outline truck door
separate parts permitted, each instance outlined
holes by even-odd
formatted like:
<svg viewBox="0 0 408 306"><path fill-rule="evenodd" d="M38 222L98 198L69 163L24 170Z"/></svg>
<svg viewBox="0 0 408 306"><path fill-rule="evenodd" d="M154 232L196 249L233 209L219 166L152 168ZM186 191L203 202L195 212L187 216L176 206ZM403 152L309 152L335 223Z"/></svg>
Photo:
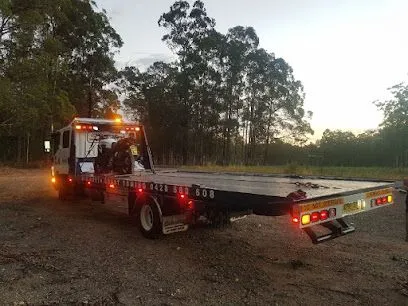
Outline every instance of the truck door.
<svg viewBox="0 0 408 306"><path fill-rule="evenodd" d="M59 174L68 174L69 172L69 162L68 164L70 153L70 148L71 130L69 129L65 129L67 130L63 130L59 133L60 135L60 140L57 151L56 152L54 156L54 168L56 173Z"/></svg>

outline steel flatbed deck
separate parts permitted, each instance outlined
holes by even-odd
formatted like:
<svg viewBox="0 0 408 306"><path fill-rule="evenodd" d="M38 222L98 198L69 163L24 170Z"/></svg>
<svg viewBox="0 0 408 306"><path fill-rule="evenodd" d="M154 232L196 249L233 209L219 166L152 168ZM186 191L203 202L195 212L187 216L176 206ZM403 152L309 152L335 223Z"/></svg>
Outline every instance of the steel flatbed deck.
<svg viewBox="0 0 408 306"><path fill-rule="evenodd" d="M395 184L385 181L345 180L333 178L319 178L272 175L257 175L226 173L211 173L170 170L159 170L154 173L149 171L137 173L131 175L99 176L85 176L81 180L88 180L106 187L107 193L125 195L130 192L135 192L139 189L152 194L174 196L181 193L196 201L212 202L213 206L232 212L250 210L256 214L273 216L291 214L294 204L348 196L350 194L360 194L367 191L380 190L386 188L392 188ZM300 191L303 196L299 198L291 197Z"/></svg>
<svg viewBox="0 0 408 306"><path fill-rule="evenodd" d="M164 170L153 173L149 173L143 172L138 175L134 174L129 176L117 176L124 180L140 180L149 182L152 181L159 184L165 184L185 186L199 185L200 187L219 191L245 193L259 195L282 197L286 197L291 193L301 189L305 191L308 199L337 194L341 194L367 188L379 188L383 186L393 184L389 181L360 180L355 179L325 178L292 176L249 174L222 173L214 172L200 172L173 170Z"/></svg>

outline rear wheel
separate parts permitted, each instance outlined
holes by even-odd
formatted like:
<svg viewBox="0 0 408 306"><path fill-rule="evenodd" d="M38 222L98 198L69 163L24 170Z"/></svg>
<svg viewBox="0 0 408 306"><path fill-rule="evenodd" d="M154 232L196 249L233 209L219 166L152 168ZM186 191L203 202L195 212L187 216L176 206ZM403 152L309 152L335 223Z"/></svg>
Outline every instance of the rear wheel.
<svg viewBox="0 0 408 306"><path fill-rule="evenodd" d="M162 228L161 215L159 210L155 202L152 200L144 203L141 207L138 215L139 227L142 234L146 237L151 239L155 239L159 237L162 233Z"/></svg>
<svg viewBox="0 0 408 306"><path fill-rule="evenodd" d="M91 200L95 202L99 202L104 203L104 196L103 192L91 189L90 192L89 190Z"/></svg>
<svg viewBox="0 0 408 306"><path fill-rule="evenodd" d="M58 196L59 200L63 201L81 199L84 195L84 190L83 185L79 185L72 181L73 180L68 180L68 176L61 176L57 179L58 183Z"/></svg>
<svg viewBox="0 0 408 306"><path fill-rule="evenodd" d="M68 197L68 192L67 187L62 181L60 187L59 185L58 194L58 199L61 201L67 201Z"/></svg>

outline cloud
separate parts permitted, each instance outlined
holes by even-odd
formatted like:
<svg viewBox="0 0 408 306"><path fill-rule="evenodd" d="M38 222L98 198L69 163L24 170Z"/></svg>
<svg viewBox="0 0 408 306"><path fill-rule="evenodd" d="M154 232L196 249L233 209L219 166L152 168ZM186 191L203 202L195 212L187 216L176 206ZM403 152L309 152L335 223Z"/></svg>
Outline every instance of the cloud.
<svg viewBox="0 0 408 306"><path fill-rule="evenodd" d="M119 70L127 66L134 66L143 71L145 70L151 65L155 62L159 61L168 62L174 60L174 57L171 55L163 53L152 53L146 56L142 57L141 57L127 61L118 61L116 62L116 66Z"/></svg>
<svg viewBox="0 0 408 306"><path fill-rule="evenodd" d="M113 17L119 17L123 15L124 13L124 9L121 7L116 7L112 8L109 12L109 14Z"/></svg>

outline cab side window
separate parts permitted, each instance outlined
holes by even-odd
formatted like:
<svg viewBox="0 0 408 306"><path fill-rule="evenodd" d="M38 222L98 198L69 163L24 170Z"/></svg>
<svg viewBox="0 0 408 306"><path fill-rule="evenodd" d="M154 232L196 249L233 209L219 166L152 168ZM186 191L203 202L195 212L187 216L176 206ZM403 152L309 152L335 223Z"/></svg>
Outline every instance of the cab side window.
<svg viewBox="0 0 408 306"><path fill-rule="evenodd" d="M67 148L69 147L70 139L70 131L68 130L69 131L64 131L62 137L62 144L63 148Z"/></svg>

